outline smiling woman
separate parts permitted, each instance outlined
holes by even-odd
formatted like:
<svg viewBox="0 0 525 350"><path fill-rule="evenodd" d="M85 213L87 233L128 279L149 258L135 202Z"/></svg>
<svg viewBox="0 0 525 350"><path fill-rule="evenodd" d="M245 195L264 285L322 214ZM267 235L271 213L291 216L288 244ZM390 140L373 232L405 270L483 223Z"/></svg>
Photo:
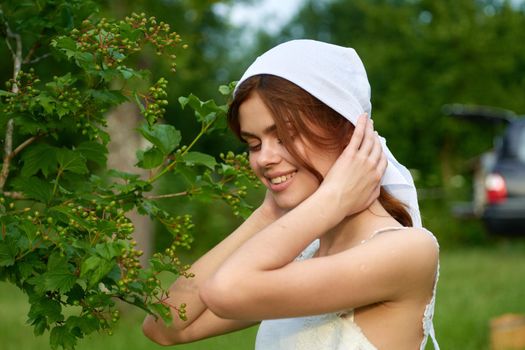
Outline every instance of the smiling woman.
<svg viewBox="0 0 525 350"><path fill-rule="evenodd" d="M184 343L243 328L261 321L255 349L311 350L316 349L423 349L430 335L437 350L432 323L438 264L438 246L432 234L421 227L415 189L408 170L397 162L373 127L370 117L370 89L363 65L354 50L311 40L296 40L279 45L257 59L240 80L229 109L229 122L232 129L250 148L250 166L267 189L264 201L242 225L192 266L193 280L180 279L171 286L170 298L187 304L187 321L176 319L170 328L148 316L143 327L146 335L160 344Z"/></svg>

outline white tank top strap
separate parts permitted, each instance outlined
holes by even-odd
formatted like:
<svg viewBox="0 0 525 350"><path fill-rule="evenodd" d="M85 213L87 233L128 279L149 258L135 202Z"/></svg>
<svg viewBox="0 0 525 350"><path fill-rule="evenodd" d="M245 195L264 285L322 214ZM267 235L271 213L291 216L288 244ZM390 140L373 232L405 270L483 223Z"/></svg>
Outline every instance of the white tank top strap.
<svg viewBox="0 0 525 350"><path fill-rule="evenodd" d="M388 231L395 231L409 228L410 227L398 226L394 226L390 227L386 227L376 230L366 239L361 241L361 245L362 244L368 241L377 235Z"/></svg>

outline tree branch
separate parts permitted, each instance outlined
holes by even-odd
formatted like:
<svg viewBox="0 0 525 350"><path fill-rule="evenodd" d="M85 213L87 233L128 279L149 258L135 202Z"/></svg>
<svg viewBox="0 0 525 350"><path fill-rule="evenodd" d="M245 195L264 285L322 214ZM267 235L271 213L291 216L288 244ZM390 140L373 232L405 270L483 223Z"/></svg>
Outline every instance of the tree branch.
<svg viewBox="0 0 525 350"><path fill-rule="evenodd" d="M11 159L15 157L18 154L25 148L28 146L40 137L42 135L35 135L25 141L16 148L11 154Z"/></svg>
<svg viewBox="0 0 525 350"><path fill-rule="evenodd" d="M9 172L10 161L12 157L12 146L14 127L14 120L12 119L7 121L4 148L4 155L2 167L0 174L0 191L2 191L6 183ZM14 82L11 91L16 94L19 90L18 86L16 83L16 79L21 69L22 61L22 42L21 37L19 34L12 32L8 24L4 18L7 36L6 40L8 43L10 38L15 40L16 45L16 49L13 53L12 47L13 59L14 63L13 70L13 74ZM3 11L0 6L0 14L3 19Z"/></svg>

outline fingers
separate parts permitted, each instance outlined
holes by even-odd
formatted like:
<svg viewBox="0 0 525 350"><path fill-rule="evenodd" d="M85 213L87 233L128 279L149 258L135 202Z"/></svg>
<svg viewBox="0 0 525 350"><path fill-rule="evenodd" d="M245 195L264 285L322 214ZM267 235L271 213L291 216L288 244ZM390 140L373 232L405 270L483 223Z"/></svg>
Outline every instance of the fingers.
<svg viewBox="0 0 525 350"><path fill-rule="evenodd" d="M359 150L362 154L366 156L370 155L373 149L374 149L374 145L378 142L376 133L374 131L373 124L372 120L367 118L367 123L365 128L364 135L363 139L359 148Z"/></svg>
<svg viewBox="0 0 525 350"><path fill-rule="evenodd" d="M365 135L366 128L368 123L368 118L366 113L359 116L355 126L353 134L347 147L345 148L351 152L357 152L360 148L362 142Z"/></svg>
<svg viewBox="0 0 525 350"><path fill-rule="evenodd" d="M378 165L381 160L381 158L385 156L382 147L381 143L380 138L377 133L377 132L374 131L370 142L372 143L371 149L369 155L369 159L370 157L371 161L376 163Z"/></svg>

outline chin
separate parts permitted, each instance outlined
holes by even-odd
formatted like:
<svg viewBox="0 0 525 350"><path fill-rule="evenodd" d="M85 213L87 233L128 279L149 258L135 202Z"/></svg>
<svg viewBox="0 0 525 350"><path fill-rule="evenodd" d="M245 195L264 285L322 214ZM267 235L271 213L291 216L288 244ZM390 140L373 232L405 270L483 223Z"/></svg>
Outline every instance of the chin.
<svg viewBox="0 0 525 350"><path fill-rule="evenodd" d="M296 207L305 200L309 196L301 197L294 197L277 195L276 197L274 194L274 198L276 203L279 207L280 208L287 211L294 209Z"/></svg>

